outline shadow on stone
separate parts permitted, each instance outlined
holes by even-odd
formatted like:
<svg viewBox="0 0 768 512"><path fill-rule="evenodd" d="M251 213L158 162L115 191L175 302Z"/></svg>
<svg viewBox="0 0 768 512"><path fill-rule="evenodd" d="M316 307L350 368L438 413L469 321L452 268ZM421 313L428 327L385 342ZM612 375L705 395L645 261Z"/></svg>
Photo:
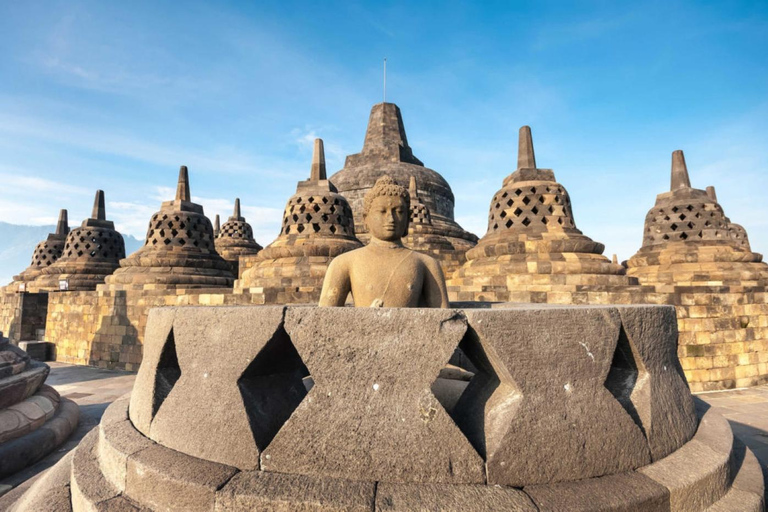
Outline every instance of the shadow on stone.
<svg viewBox="0 0 768 512"><path fill-rule="evenodd" d="M605 386L620 403L640 429L647 436L643 420L634 400L641 391L649 377L640 357L633 348L622 325L612 361L611 367L605 382Z"/></svg>
<svg viewBox="0 0 768 512"><path fill-rule="evenodd" d="M152 413L152 417L154 417L165 399L170 394L171 390L181 376L181 371L178 360L173 328L169 333L161 354L156 373L155 380L155 392L153 398Z"/></svg>
<svg viewBox="0 0 768 512"><path fill-rule="evenodd" d="M262 451L266 448L280 429L307 394L312 382L309 372L282 325L241 375L238 381L238 385L248 417L250 426L258 449Z"/></svg>

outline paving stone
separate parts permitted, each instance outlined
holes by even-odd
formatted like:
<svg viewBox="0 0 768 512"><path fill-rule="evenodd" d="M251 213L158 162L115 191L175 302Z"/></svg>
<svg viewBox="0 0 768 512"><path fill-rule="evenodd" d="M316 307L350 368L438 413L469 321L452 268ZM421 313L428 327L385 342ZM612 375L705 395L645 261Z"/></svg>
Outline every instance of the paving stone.
<svg viewBox="0 0 768 512"><path fill-rule="evenodd" d="M286 330L314 380L314 386L260 457L263 470L339 478L384 481L420 481L466 483L484 483L483 461L431 392L430 387L452 355L466 330L466 320L459 311L434 309L320 308L289 308L286 314Z"/></svg>
<svg viewBox="0 0 768 512"><path fill-rule="evenodd" d="M359 482L336 479L274 473L261 471L248 471L236 475L217 493L216 510L264 510L294 512L327 512L334 511L369 512L373 510L374 496L376 487L374 482Z"/></svg>

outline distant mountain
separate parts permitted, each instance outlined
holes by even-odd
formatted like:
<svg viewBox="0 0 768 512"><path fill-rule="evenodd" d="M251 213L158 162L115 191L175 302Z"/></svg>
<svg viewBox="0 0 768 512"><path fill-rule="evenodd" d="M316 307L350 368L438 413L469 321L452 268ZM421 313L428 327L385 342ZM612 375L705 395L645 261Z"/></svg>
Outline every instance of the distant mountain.
<svg viewBox="0 0 768 512"><path fill-rule="evenodd" d="M48 234L55 231L55 225L45 226L34 226L16 225L0 221L0 286L4 286L12 280L13 276L26 269L30 263L35 246L41 241L47 238ZM143 242L129 235L123 234L126 250L126 254L130 254L142 246Z"/></svg>

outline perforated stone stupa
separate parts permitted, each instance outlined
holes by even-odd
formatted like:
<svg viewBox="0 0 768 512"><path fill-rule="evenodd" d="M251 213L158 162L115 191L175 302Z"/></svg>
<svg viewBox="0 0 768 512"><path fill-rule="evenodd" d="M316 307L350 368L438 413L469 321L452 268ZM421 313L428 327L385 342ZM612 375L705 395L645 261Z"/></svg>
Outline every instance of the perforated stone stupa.
<svg viewBox="0 0 768 512"><path fill-rule="evenodd" d="M449 297L455 301L493 301L579 303L606 302L597 296L589 297L588 293L605 291L606 287L625 286L637 283L625 275L624 268L603 256L604 245L594 241L577 229L573 216L571 202L565 187L555 181L553 170L537 168L530 127L524 126L519 131L518 168L504 180L502 188L491 199L487 234L466 255L467 260L448 282Z"/></svg>
<svg viewBox="0 0 768 512"><path fill-rule="evenodd" d="M232 267L234 276L239 276L239 260L240 256L257 254L262 248L253 238L253 229L241 214L240 203L240 199L236 197L235 202L233 215L220 227L216 226L215 233L216 231L215 246L217 251Z"/></svg>
<svg viewBox="0 0 768 512"><path fill-rule="evenodd" d="M298 182L296 194L291 197L286 205L280 234L272 243L258 253L249 269L243 269L242 278L235 284L236 292L247 292L261 295L262 301L268 304L318 302L325 273L332 259L339 254L363 246L356 237L352 211L347 201L327 178L323 142L316 138L309 180Z"/></svg>
<svg viewBox="0 0 768 512"><path fill-rule="evenodd" d="M56 231L48 235L46 239L38 243L34 250L30 265L22 272L18 275L14 276L11 286L32 281L38 277L41 273L41 269L49 266L56 262L61 256L63 252L69 230L67 211L66 209L62 209L59 214Z"/></svg>
<svg viewBox="0 0 768 512"><path fill-rule="evenodd" d="M750 386L768 382L768 265L762 262L762 255L751 251L745 229L730 221L719 204L713 186L706 190L692 188L683 152L675 151L672 155L671 190L658 195L654 206L646 215L642 248L625 263L629 275L667 295L667 302L677 306L681 332L680 358L694 390L705 390Z"/></svg>
<svg viewBox="0 0 768 512"><path fill-rule="evenodd" d="M91 217L83 221L81 226L70 231L66 239L62 254L54 264L40 269L40 275L27 287L33 291L56 291L60 290L79 291L93 290L119 266L119 260L125 257L125 248L123 236L115 230L113 222L106 220L105 201L104 191L97 190Z"/></svg>
<svg viewBox="0 0 768 512"><path fill-rule="evenodd" d="M477 243L477 237L461 228L454 220L454 196L448 183L439 173L426 167L414 154L408 143L400 110L397 105L390 103L380 103L372 107L363 148L360 153L347 156L344 168L329 178L342 195L348 199L354 213L355 231L359 239L365 244L370 240L363 221L363 199L367 191L373 187L377 179L387 174L405 187L413 176L418 186L419 197L431 214L430 241L414 237L412 249L430 254L442 261L447 275L455 267L454 260L462 260L463 254ZM441 237L445 240L440 243L453 247L452 251L433 252L434 237ZM418 244L423 241L427 243L423 246Z"/></svg>
<svg viewBox="0 0 768 512"><path fill-rule="evenodd" d="M768 277L768 265L762 263L762 255L751 251L746 232L742 226L732 223L726 216L716 197L714 187L709 187L708 191L692 188L683 152L679 150L672 154L671 190L658 195L655 206L646 215L642 248L627 262L628 273L650 284L675 286L720 285L750 286L765 285Z"/></svg>
<svg viewBox="0 0 768 512"><path fill-rule="evenodd" d="M187 166L180 167L176 196L174 200L163 202L160 210L151 217L144 246L120 262L120 268L106 281L108 290L134 290L168 288L231 287L234 281L230 266L216 251L212 224L204 214L203 207L192 202Z"/></svg>

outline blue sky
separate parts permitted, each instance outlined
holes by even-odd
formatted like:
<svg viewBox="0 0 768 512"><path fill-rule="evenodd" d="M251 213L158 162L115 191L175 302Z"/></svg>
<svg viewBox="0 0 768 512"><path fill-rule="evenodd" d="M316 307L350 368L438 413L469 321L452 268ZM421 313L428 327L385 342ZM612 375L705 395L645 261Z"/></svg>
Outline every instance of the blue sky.
<svg viewBox="0 0 768 512"><path fill-rule="evenodd" d="M381 60L388 57L388 99L401 107L413 153L449 181L456 197L456 220L482 237L490 199L516 164L517 130L531 124L539 167L552 168L571 194L577 227L625 260L640 247L644 217L658 193L668 190L671 151L684 149L694 187L715 186L727 216L747 228L754 251L768 252L768 18L767 2L445 2L94 2L73 0L0 3L0 220L20 224L52 223L60 207L68 207L73 224L88 215L96 187L106 190L108 215L122 231L143 238L150 215L173 194L179 164L189 165L193 197L204 205L207 214L228 216L237 195L260 243L266 245L278 234L283 206L309 172L313 137L324 138L329 174L342 168L345 155L360 151L370 106L382 100Z"/></svg>

